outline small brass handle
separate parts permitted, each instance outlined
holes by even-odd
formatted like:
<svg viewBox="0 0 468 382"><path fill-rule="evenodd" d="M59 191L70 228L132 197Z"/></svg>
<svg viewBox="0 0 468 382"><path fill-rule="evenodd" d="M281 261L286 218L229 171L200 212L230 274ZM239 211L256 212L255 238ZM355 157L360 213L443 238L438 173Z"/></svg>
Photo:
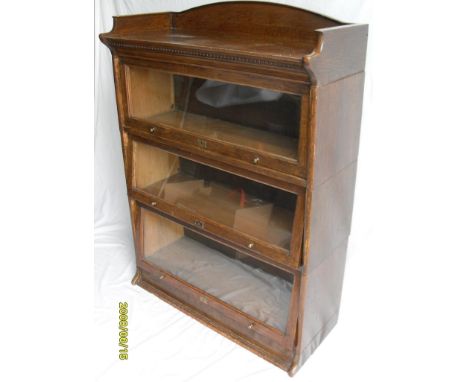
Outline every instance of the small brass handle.
<svg viewBox="0 0 468 382"><path fill-rule="evenodd" d="M259 157L255 157L253 160L254 165L255 164L258 164L260 160L260 158Z"/></svg>
<svg viewBox="0 0 468 382"><path fill-rule="evenodd" d="M195 220L193 224L198 227L200 228L204 228L204 224L203 222L199 220Z"/></svg>
<svg viewBox="0 0 468 382"><path fill-rule="evenodd" d="M155 133L156 129L155 127L152 127L149 129L150 133Z"/></svg>
<svg viewBox="0 0 468 382"><path fill-rule="evenodd" d="M250 323L248 327L248 329L251 329L249 330L253 329L254 325L254 323Z"/></svg>
<svg viewBox="0 0 468 382"><path fill-rule="evenodd" d="M165 278L165 275L160 275L159 279L161 279L161 280Z"/></svg>
<svg viewBox="0 0 468 382"><path fill-rule="evenodd" d="M158 202L155 201L151 202L151 206L153 206L153 207L157 205L157 203Z"/></svg>
<svg viewBox="0 0 468 382"><path fill-rule="evenodd" d="M252 249L254 247L254 243L249 243L248 246L248 248Z"/></svg>
<svg viewBox="0 0 468 382"><path fill-rule="evenodd" d="M203 139L198 138L197 141L198 146L205 149L207 148L207 142Z"/></svg>

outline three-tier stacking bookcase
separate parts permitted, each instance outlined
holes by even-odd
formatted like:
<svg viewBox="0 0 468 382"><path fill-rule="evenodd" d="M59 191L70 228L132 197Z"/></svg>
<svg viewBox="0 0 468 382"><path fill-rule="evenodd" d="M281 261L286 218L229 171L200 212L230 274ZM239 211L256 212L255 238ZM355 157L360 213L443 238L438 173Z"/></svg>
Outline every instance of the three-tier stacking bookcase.
<svg viewBox="0 0 468 382"><path fill-rule="evenodd" d="M137 259L137 271L133 282L201 322L293 375L337 322L348 238L350 230L359 138L367 32L367 25L346 24L297 8L262 2L228 2L208 5L179 13L149 14L115 17L112 31L99 37L111 49L126 178Z"/></svg>

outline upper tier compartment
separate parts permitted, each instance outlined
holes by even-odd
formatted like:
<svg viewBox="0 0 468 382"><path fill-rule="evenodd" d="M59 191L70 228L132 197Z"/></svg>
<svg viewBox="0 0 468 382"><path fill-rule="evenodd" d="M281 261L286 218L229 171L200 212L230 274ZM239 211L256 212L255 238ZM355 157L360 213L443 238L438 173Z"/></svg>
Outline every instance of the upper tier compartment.
<svg viewBox="0 0 468 382"><path fill-rule="evenodd" d="M311 72L311 62L322 52L327 32L334 40L334 31L341 28L356 27L356 25L348 25L305 10L284 5L259 2L225 2L206 5L178 13L173 12L153 14L114 17L114 26L111 32L100 35L101 40L113 50L119 53L128 53L136 50L147 55L157 56L161 59L178 57L186 61L194 60L213 61L244 67L259 67L267 70L296 72L296 79L305 78L316 80L317 75ZM346 48L346 40L339 48L339 54L347 55ZM337 49L331 40L330 49ZM333 63L328 62L333 71ZM358 62L355 69L359 69Z"/></svg>

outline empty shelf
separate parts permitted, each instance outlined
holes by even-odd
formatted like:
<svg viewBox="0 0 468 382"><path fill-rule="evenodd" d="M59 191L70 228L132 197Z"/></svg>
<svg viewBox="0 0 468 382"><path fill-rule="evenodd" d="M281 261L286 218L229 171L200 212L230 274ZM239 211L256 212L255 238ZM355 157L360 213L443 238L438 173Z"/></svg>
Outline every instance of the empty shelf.
<svg viewBox="0 0 468 382"><path fill-rule="evenodd" d="M292 286L290 282L257 268L245 264L237 260L227 257L220 252L205 245L187 236L183 236L179 239L160 249L145 259L152 263L185 281L263 322L284 332L286 329Z"/></svg>

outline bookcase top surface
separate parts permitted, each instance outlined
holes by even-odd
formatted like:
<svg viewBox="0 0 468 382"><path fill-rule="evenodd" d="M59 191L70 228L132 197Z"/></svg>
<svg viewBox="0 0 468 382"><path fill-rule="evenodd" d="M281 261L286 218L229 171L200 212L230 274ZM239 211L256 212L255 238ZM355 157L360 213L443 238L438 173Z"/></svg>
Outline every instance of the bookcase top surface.
<svg viewBox="0 0 468 382"><path fill-rule="evenodd" d="M286 64L302 66L304 56L312 53L318 44L318 36L315 30L345 25L339 22L305 10L284 5L261 2L225 2L210 4L177 13L172 12L114 17L114 26L112 31L101 35L102 41L111 47L141 48L169 53L180 53L180 49L190 49L208 53L207 58L212 58L209 53L240 55L281 61Z"/></svg>
<svg viewBox="0 0 468 382"><path fill-rule="evenodd" d="M180 12L156 13L114 17L113 29L109 32L100 35L100 39L114 52L122 56L127 54L176 61L215 66L220 62L232 65L230 69L243 72L256 71L303 83L324 85L364 70L368 29L366 24L346 24L309 11L284 5L264 2L241 1L210 4Z"/></svg>

